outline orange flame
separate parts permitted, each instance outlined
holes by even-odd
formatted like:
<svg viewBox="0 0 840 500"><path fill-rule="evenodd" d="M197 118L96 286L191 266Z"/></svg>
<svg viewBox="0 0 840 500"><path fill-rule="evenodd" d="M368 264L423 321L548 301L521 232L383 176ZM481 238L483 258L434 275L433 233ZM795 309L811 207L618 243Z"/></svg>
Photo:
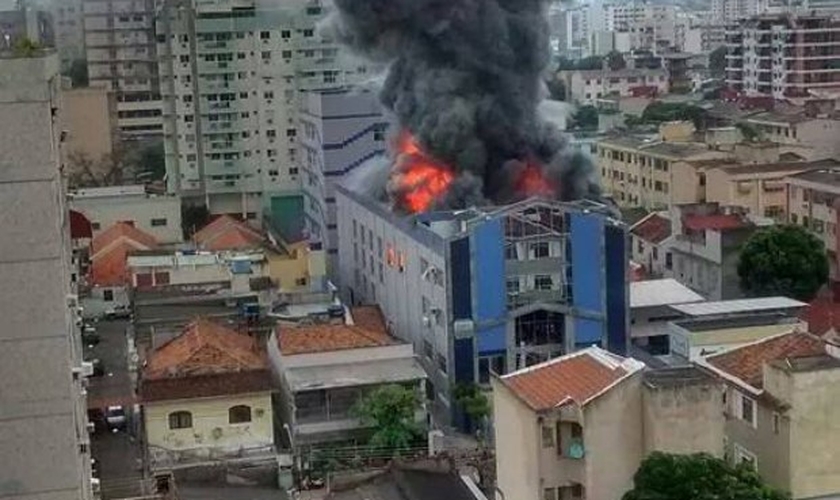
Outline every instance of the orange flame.
<svg viewBox="0 0 840 500"><path fill-rule="evenodd" d="M544 176L542 171L536 164L528 163L519 178L517 179L515 188L518 193L527 197L536 196L551 198L555 196L555 189L548 180Z"/></svg>
<svg viewBox="0 0 840 500"><path fill-rule="evenodd" d="M402 164L401 171L394 179L398 186L399 202L403 208L413 213L423 212L429 209L435 201L446 193L454 178L454 174L450 168L427 155L409 132L404 131L400 136L397 142L397 153Z"/></svg>

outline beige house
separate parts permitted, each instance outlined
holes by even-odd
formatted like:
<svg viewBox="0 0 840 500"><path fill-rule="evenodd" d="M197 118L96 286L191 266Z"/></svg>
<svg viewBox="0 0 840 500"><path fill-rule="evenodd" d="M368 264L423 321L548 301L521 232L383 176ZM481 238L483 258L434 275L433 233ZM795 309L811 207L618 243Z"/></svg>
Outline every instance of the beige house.
<svg viewBox="0 0 840 500"><path fill-rule="evenodd" d="M840 166L835 162L835 167L809 171L785 178L786 188L786 204L789 223L802 225L807 228L824 243L829 259L832 280L838 278L837 234L838 230L838 215L837 202L840 197Z"/></svg>
<svg viewBox="0 0 840 500"><path fill-rule="evenodd" d="M568 101L586 104L590 104L599 99L609 97L628 97L638 93L646 95L663 95L668 93L669 87L668 72L663 69L634 69L628 68L615 71L607 69L562 71L557 74L557 78L562 80L566 86Z"/></svg>
<svg viewBox="0 0 840 500"><path fill-rule="evenodd" d="M734 463L750 463L769 484L791 493L793 499L840 498L840 469L836 458L840 443L836 413L840 392L840 364L838 349L807 333L788 333L759 341L706 359L703 364L718 374L726 383L726 414L727 458Z"/></svg>
<svg viewBox="0 0 840 500"><path fill-rule="evenodd" d="M660 139L646 139L635 137L614 137L599 142L597 148L597 162L599 169L601 187L622 207L642 207L653 210L667 208L675 204L694 203L705 200L706 182L703 163L712 160L716 162L730 158L730 153L711 149L703 142L664 141Z"/></svg>
<svg viewBox="0 0 840 500"><path fill-rule="evenodd" d="M674 239L671 222L667 211L661 212L652 212L630 227L631 250L632 260L642 265L647 276L656 278L664 275L666 271L673 268L673 257L670 251L670 247L673 243Z"/></svg>
<svg viewBox="0 0 840 500"><path fill-rule="evenodd" d="M646 453L653 450L676 452L704 451L721 456L723 451L723 421L720 384L704 372L690 367L643 374L644 364L633 359L622 358L595 346L493 379L494 415L496 434L497 485L504 498L522 500L565 500L572 499L617 500L632 487L632 478Z"/></svg>
<svg viewBox="0 0 840 500"><path fill-rule="evenodd" d="M171 468L175 463L230 458L251 458L255 461L274 460L274 434L271 395L271 376L265 354L252 337L232 330L206 319L199 319L188 325L181 335L160 346L147 356L141 377L139 393L142 404L148 454L152 469Z"/></svg>
<svg viewBox="0 0 840 500"><path fill-rule="evenodd" d="M780 144L801 146L807 149L806 156L810 159L819 159L835 157L840 153L840 143L837 139L840 134L840 119L835 115L826 113L814 116L801 112L790 114L775 112L763 112L749 117L744 121L753 126L760 134L762 139Z"/></svg>
<svg viewBox="0 0 840 500"><path fill-rule="evenodd" d="M824 169L834 167L840 167L840 162L832 159L809 161L794 161L753 164L732 163L710 168L706 170L706 201L716 202L722 205L745 207L751 214L782 220L786 218L787 202L786 177L807 171Z"/></svg>

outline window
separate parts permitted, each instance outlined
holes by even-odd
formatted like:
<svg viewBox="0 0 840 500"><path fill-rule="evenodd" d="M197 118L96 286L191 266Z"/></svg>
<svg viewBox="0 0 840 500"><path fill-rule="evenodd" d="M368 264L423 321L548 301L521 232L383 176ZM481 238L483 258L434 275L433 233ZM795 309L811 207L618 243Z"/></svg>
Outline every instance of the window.
<svg viewBox="0 0 840 500"><path fill-rule="evenodd" d="M286 132L286 136L290 138L292 138L296 137L296 129L287 129Z"/></svg>
<svg viewBox="0 0 840 500"><path fill-rule="evenodd" d="M269 138L275 138L276 136L276 130L272 130L274 129L270 130L267 130L266 132L266 136Z"/></svg>
<svg viewBox="0 0 840 500"><path fill-rule="evenodd" d="M292 57L292 51L288 50L283 50L281 56L282 54L282 58L287 59L291 59Z"/></svg>
<svg viewBox="0 0 840 500"><path fill-rule="evenodd" d="M244 405L239 405L229 408L229 423L234 424L251 422L252 419L251 414L251 410L250 406Z"/></svg>
<svg viewBox="0 0 840 500"><path fill-rule="evenodd" d="M666 269L671 270L673 267L673 256L671 252L666 252L665 259L665 263Z"/></svg>
<svg viewBox="0 0 840 500"><path fill-rule="evenodd" d="M535 290L552 290L552 280L551 276L545 275L537 275L534 279L534 286Z"/></svg>
<svg viewBox="0 0 840 500"><path fill-rule="evenodd" d="M98 222L92 222L91 224L91 228L93 231L97 231L100 230L101 226L102 225Z"/></svg>
<svg viewBox="0 0 840 500"><path fill-rule="evenodd" d="M429 360L433 359L434 351L433 353L433 348L430 342L426 340L423 341L424 354Z"/></svg>
<svg viewBox="0 0 840 500"><path fill-rule="evenodd" d="M291 31L289 30L282 30L281 33L281 38L284 39L290 39L291 37Z"/></svg>
<svg viewBox="0 0 840 500"><path fill-rule="evenodd" d="M549 448L554 447L554 434L553 430L551 426L547 426L543 425L542 428L542 448Z"/></svg>
<svg viewBox="0 0 840 500"><path fill-rule="evenodd" d="M556 491L558 491L554 488L544 488L543 500L557 500Z"/></svg>
<svg viewBox="0 0 840 500"><path fill-rule="evenodd" d="M106 290L103 290L103 300L107 302L112 302L114 299L114 294L113 290L108 289L104 289Z"/></svg>
<svg viewBox="0 0 840 500"><path fill-rule="evenodd" d="M532 258L536 259L549 257L549 242L538 242L531 244L531 248Z"/></svg>
<svg viewBox="0 0 840 500"><path fill-rule="evenodd" d="M749 466L754 469L757 469L757 458L753 453L739 445L735 443L734 449L735 461L736 465L740 465L744 464Z"/></svg>
<svg viewBox="0 0 840 500"><path fill-rule="evenodd" d="M312 29L307 29L303 30L303 36L306 37L313 37L314 35L314 30Z"/></svg>
<svg viewBox="0 0 840 500"><path fill-rule="evenodd" d="M520 289L520 282L519 278L508 278L506 281L506 289L508 294L515 294L519 293Z"/></svg>
<svg viewBox="0 0 840 500"><path fill-rule="evenodd" d="M773 430L774 434L778 434L780 433L781 421L781 417L779 413L774 412L773 415Z"/></svg>
<svg viewBox="0 0 840 500"><path fill-rule="evenodd" d="M447 373L447 365L446 358L442 355L438 353L436 357L437 359L437 363L438 367L442 373Z"/></svg>
<svg viewBox="0 0 840 500"><path fill-rule="evenodd" d="M268 31L261 31L260 36L260 37L262 40L266 40L270 39L270 32Z"/></svg>
<svg viewBox="0 0 840 500"><path fill-rule="evenodd" d="M274 98L274 94L273 91L265 91L264 94L264 98L268 100L272 99Z"/></svg>
<svg viewBox="0 0 840 500"><path fill-rule="evenodd" d="M167 226L167 219L165 218L154 218L156 219L151 219L151 226L154 227L160 227Z"/></svg>
<svg viewBox="0 0 840 500"><path fill-rule="evenodd" d="M192 416L190 412L184 411L177 411L169 414L168 418L169 422L169 429L184 429L192 427Z"/></svg>
<svg viewBox="0 0 840 500"><path fill-rule="evenodd" d="M749 423L754 427L757 427L756 416L755 401L751 398L741 393L739 393L740 404L736 410L739 418Z"/></svg>
<svg viewBox="0 0 840 500"><path fill-rule="evenodd" d="M262 60L267 61L271 59L271 52L269 51L263 51L262 50L261 55Z"/></svg>

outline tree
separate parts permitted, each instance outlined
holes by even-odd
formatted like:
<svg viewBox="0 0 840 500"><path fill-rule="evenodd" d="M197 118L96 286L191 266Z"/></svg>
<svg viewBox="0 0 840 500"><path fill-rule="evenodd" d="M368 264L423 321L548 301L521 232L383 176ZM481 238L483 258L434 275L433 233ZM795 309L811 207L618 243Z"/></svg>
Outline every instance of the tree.
<svg viewBox="0 0 840 500"><path fill-rule="evenodd" d="M73 88L83 87L87 87L89 84L88 69L86 59L74 59L64 75L67 76L71 79Z"/></svg>
<svg viewBox="0 0 840 500"><path fill-rule="evenodd" d="M421 434L420 430L415 422L415 413L420 405L414 390L397 385L387 385L378 388L364 395L354 408L354 414L365 424L374 430L368 443L372 448L392 450L396 452L409 448L417 441Z"/></svg>
<svg viewBox="0 0 840 500"><path fill-rule="evenodd" d="M572 118L572 128L587 130L596 130L599 125L599 113L596 107L591 105L579 107Z"/></svg>
<svg viewBox="0 0 840 500"><path fill-rule="evenodd" d="M745 140L750 141L755 141L761 138L761 131L751 124L746 122L740 122L735 125L740 131Z"/></svg>
<svg viewBox="0 0 840 500"><path fill-rule="evenodd" d="M209 211L205 205L196 205L182 204L181 208L182 230L185 240L190 240L194 234L208 223L210 219L210 215Z"/></svg>
<svg viewBox="0 0 840 500"><path fill-rule="evenodd" d="M647 123L662 123L672 121L692 121L696 128L700 129L704 128L707 116L706 110L694 105L682 103L668 103L660 101L655 101L646 107L642 114L642 120Z"/></svg>
<svg viewBox="0 0 840 500"><path fill-rule="evenodd" d="M607 65L610 70L615 71L622 70L626 68L626 62L624 57L621 52L614 50L607 54L606 59Z"/></svg>
<svg viewBox="0 0 840 500"><path fill-rule="evenodd" d="M19 57L33 57L41 48L38 42L24 36L17 39L14 43L12 49L14 56Z"/></svg>
<svg viewBox="0 0 840 500"><path fill-rule="evenodd" d="M755 296L765 296L782 295L805 301L812 299L817 292L828 280L829 267L823 243L804 227L795 225L781 225L762 229L753 234L742 248L737 269L743 291Z"/></svg>
<svg viewBox="0 0 840 500"><path fill-rule="evenodd" d="M590 56L579 60L576 65L576 69L583 70L587 70L602 69L603 65L603 58L599 56Z"/></svg>
<svg viewBox="0 0 840 500"><path fill-rule="evenodd" d="M709 67L712 77L721 78L725 75L726 59L727 50L725 46L721 46L710 53L709 58Z"/></svg>
<svg viewBox="0 0 840 500"><path fill-rule="evenodd" d="M790 500L789 496L764 484L758 474L746 464L734 468L724 461L707 454L681 455L655 452L645 458L634 477L634 488L623 496L623 500Z"/></svg>
<svg viewBox="0 0 840 500"><path fill-rule="evenodd" d="M137 148L133 155L132 162L135 166L135 170L139 176L144 175L149 178L143 178L147 182L153 180L162 180L166 173L164 145L161 141L156 141L143 144Z"/></svg>
<svg viewBox="0 0 840 500"><path fill-rule="evenodd" d="M465 412L475 425L480 423L490 415L490 405L486 396L476 384L460 384L456 385L453 394L456 402L461 405Z"/></svg>

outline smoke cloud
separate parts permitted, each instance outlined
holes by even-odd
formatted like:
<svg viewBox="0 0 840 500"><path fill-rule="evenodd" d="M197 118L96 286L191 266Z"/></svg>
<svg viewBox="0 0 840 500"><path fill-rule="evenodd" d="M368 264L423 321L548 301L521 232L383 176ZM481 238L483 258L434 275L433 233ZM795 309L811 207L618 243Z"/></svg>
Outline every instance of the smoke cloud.
<svg viewBox="0 0 840 500"><path fill-rule="evenodd" d="M509 203L523 196L515 187L517 177L527 164L539 165L546 179L559 183L558 197L565 200L599 196L598 189L592 177L592 166L586 157L569 149L566 136L540 116L538 108L544 94L542 75L550 59L546 0L334 0L338 12L332 20L332 30L345 44L375 62L387 64L389 68L380 96L383 104L395 114L402 128L409 130L428 154L452 167L456 177L444 200L438 202L454 209L483 202Z"/></svg>

